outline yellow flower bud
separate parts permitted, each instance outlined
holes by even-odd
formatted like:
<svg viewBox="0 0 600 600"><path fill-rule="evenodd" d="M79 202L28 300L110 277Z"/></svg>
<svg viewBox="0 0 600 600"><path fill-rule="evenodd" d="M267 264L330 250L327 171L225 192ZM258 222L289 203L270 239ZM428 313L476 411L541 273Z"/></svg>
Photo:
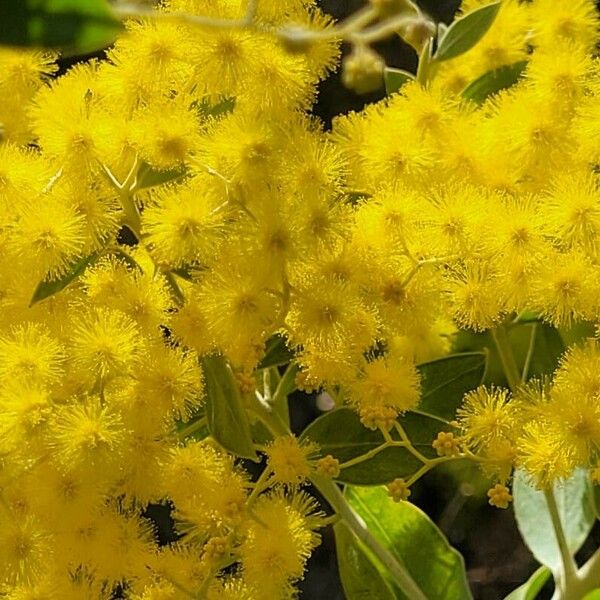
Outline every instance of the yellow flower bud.
<svg viewBox="0 0 600 600"><path fill-rule="evenodd" d="M365 46L356 46L353 51L343 62L342 80L345 86L360 94L368 93L381 87L383 80L383 71L385 64L384 60L373 50Z"/></svg>
<svg viewBox="0 0 600 600"><path fill-rule="evenodd" d="M387 485L387 490L388 488L388 493L394 502L398 502L407 500L410 496L411 492L405 480L401 478L397 478Z"/></svg>
<svg viewBox="0 0 600 600"><path fill-rule="evenodd" d="M487 491L487 495L489 499L489 504L496 507L506 509L508 505L513 499L508 488L504 485L500 484L496 484L494 487Z"/></svg>
<svg viewBox="0 0 600 600"><path fill-rule="evenodd" d="M327 477L334 478L338 477L340 473L340 465L339 460L335 458L331 455L328 455L317 461L316 468L318 473Z"/></svg>
<svg viewBox="0 0 600 600"><path fill-rule="evenodd" d="M439 432L437 438L433 441L432 446L437 452L439 456L457 456L460 452L460 445L459 440L455 438L453 432Z"/></svg>

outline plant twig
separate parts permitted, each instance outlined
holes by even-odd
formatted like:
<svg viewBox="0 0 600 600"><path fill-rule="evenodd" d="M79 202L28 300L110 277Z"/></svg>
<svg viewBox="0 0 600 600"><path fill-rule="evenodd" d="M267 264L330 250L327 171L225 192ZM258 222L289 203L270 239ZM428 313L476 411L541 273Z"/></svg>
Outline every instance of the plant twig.
<svg viewBox="0 0 600 600"><path fill-rule="evenodd" d="M562 571L560 579L558 583L565 592L569 589L577 578L576 573L576 564L570 551L568 545L559 513L554 492L551 488L544 490L545 496L554 531L559 549L562 565Z"/></svg>
<svg viewBox="0 0 600 600"><path fill-rule="evenodd" d="M514 393L521 383L521 377L511 348L506 329L502 326L498 326L497 328L490 330L499 355L503 368L506 377L510 388Z"/></svg>

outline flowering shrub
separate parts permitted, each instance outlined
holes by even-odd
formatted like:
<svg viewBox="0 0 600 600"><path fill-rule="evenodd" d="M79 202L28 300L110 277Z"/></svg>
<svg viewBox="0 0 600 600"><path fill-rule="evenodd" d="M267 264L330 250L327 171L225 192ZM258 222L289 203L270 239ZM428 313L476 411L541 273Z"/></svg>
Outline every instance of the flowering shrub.
<svg viewBox="0 0 600 600"><path fill-rule="evenodd" d="M533 598L552 573L556 599L579 599L600 586L600 553L578 566L573 557L591 531L600 474L600 347L594 327L600 320L600 120L600 73L596 56L599 16L591 0L486 3L466 0L452 26L436 25L409 0L375 0L345 21L336 24L309 0L170 0L159 7L68 0L25 0L17 6L0 5L0 74L2 141L0 148L0 596L13 600L123 597L138 600L191 598L273 600L292 597L323 527L334 524L341 580L348 598L469 599L463 560L424 513L410 503L411 485L438 465L459 461L477 463L489 482L489 505L505 509L513 503L520 531L542 567L511 598ZM336 119L330 132L310 113L318 83L337 67L342 39L353 47L341 65L344 84L362 93L386 83L387 99ZM287 397L295 390L328 394L336 405L297 435L290 431ZM401 35L421 55L417 75L387 67L370 44L392 34ZM178 541L161 545L145 510L154 503L170 506ZM85 52L113 41L104 58L79 62L57 78L56 48Z"/></svg>

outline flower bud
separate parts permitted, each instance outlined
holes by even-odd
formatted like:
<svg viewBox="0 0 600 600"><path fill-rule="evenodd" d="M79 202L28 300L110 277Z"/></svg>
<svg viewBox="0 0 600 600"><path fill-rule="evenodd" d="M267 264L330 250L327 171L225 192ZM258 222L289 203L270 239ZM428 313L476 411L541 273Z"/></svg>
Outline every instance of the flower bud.
<svg viewBox="0 0 600 600"><path fill-rule="evenodd" d="M382 85L383 79L383 71L385 64L382 58L373 50L365 46L359 46L354 48L353 52L344 59L343 66L342 80L345 86L360 94L368 93L377 89Z"/></svg>
<svg viewBox="0 0 600 600"><path fill-rule="evenodd" d="M379 15L383 17L387 17L403 13L411 14L409 13L418 14L418 10L411 0L370 0L371 5L377 10Z"/></svg>
<svg viewBox="0 0 600 600"><path fill-rule="evenodd" d="M411 492L405 480L401 478L397 478L391 482L387 485L388 494L394 502L398 502L405 501L411 496Z"/></svg>
<svg viewBox="0 0 600 600"><path fill-rule="evenodd" d="M279 33L279 39L286 51L293 54L302 53L308 51L314 42L314 36L311 31L301 27L293 26L283 28Z"/></svg>
<svg viewBox="0 0 600 600"><path fill-rule="evenodd" d="M405 25L400 33L401 37L409 44L420 54L428 39L434 36L436 32L436 25L431 21L422 17L411 20L408 24Z"/></svg>

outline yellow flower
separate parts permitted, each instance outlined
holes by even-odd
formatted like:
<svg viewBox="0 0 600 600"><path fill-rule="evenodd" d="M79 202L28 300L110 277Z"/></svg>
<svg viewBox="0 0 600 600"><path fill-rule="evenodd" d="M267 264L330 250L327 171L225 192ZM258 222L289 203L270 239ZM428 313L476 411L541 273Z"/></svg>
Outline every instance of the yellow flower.
<svg viewBox="0 0 600 600"><path fill-rule="evenodd" d="M244 579L250 587L260 591L264 598L272 598L288 597L291 590L291 584L303 576L306 562L311 552L319 544L319 537L313 530L320 526L320 513L315 512L315 501L304 492L297 492L290 499L277 492L259 497L253 508L256 520L248 524L247 536L240 549Z"/></svg>
<svg viewBox="0 0 600 600"><path fill-rule="evenodd" d="M486 447L500 441L513 439L519 424L519 415L518 408L511 402L510 395L508 390L493 387L489 389L482 386L465 395L462 406L458 409L457 414L462 431L463 438L468 445L474 448Z"/></svg>
<svg viewBox="0 0 600 600"><path fill-rule="evenodd" d="M314 444L309 442L299 442L294 436L280 436L267 446L266 453L268 458L267 467L271 471L272 475L271 480L275 483L281 483L290 486L298 485L306 481L314 467L314 458L318 451L318 447Z"/></svg>

